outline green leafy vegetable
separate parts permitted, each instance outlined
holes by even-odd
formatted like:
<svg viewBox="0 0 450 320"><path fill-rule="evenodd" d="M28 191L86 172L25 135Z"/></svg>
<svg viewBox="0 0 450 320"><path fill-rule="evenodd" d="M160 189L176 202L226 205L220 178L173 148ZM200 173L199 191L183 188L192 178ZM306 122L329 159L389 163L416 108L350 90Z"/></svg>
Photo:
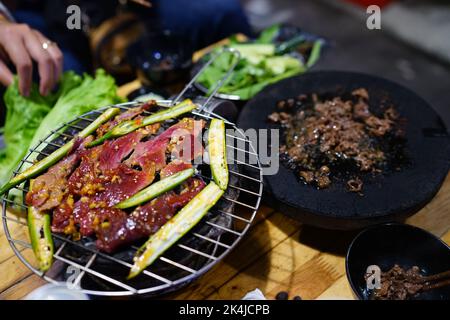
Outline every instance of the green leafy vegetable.
<svg viewBox="0 0 450 320"><path fill-rule="evenodd" d="M33 84L29 97L20 96L17 80L5 91L4 99L7 110L4 131L4 139L6 147L0 151L0 184L7 182L20 161L31 147L37 144L39 140L45 138L50 131L58 127L64 122L68 121L85 112L122 101L116 94L117 88L113 78L101 70L97 70L95 78L88 75L80 76L70 71L63 74L59 88L57 92L46 97L40 95L37 86Z"/></svg>
<svg viewBox="0 0 450 320"><path fill-rule="evenodd" d="M61 95L52 109L44 119L35 133L30 145L33 146L39 143L39 140L45 138L51 130L56 128L65 122L85 113L108 105L123 102L116 94L117 89L114 78L106 74L104 70L101 69L96 72L95 79L89 75L85 75L80 85Z"/></svg>
<svg viewBox="0 0 450 320"><path fill-rule="evenodd" d="M261 33L260 37L251 42L241 43L236 43L235 39L229 43L229 47L236 49L240 52L241 58L229 79L223 85L218 92L237 96L241 99L246 100L251 98L266 86L286 78L302 73L315 64L320 56L322 41L307 41L302 34L297 35L283 43L274 45L274 41L279 32L280 27L276 25L265 30ZM198 82L211 92L215 85L224 77L231 66L235 61L235 57L232 53L224 52L199 76ZM294 51L301 45L311 49L308 58L304 65L300 59L291 55L290 52ZM210 58L206 55L205 59ZM214 52L218 52L219 48Z"/></svg>
<svg viewBox="0 0 450 320"><path fill-rule="evenodd" d="M288 71L289 70L293 70L302 68L302 72L304 69L302 63L297 59L293 57L289 56L275 56L273 57L268 57L265 61L265 67L268 71L269 69L273 75L280 75Z"/></svg>
<svg viewBox="0 0 450 320"><path fill-rule="evenodd" d="M311 50L311 52L308 60L306 64L306 65L308 68L312 66L317 62L320 57L321 50L323 45L323 41L319 40L315 42Z"/></svg>
<svg viewBox="0 0 450 320"><path fill-rule="evenodd" d="M280 26L277 24L263 30L255 42L260 43L272 43L278 34L280 30Z"/></svg>
<svg viewBox="0 0 450 320"><path fill-rule="evenodd" d="M5 183L10 177L12 172L26 152L29 144L33 137L35 132L44 118L51 109L52 103L51 98L46 98L41 96L36 85L33 85L28 97L21 96L19 92L17 78L12 85L7 88L4 97L6 108L6 119L4 129L4 141L7 147L2 149L0 159L0 184Z"/></svg>

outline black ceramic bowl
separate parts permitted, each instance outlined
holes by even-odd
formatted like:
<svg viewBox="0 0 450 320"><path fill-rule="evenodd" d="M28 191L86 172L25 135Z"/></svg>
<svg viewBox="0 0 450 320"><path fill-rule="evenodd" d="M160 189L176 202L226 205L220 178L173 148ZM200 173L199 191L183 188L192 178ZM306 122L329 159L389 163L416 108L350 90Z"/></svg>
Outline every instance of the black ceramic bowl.
<svg viewBox="0 0 450 320"><path fill-rule="evenodd" d="M138 78L146 85L153 84L162 86L171 84L178 81L185 80L189 77L189 71L192 64L192 55L193 51L185 39L179 35L165 31L145 34L132 45L128 49L127 54L128 60L137 73Z"/></svg>
<svg viewBox="0 0 450 320"><path fill-rule="evenodd" d="M368 301L370 292L366 288L366 283L364 276L369 265L376 265L380 267L381 271L387 271L396 264L404 268L409 268L413 266L420 266L422 274L426 276L446 271L450 269L450 249L448 245L432 234L422 229L410 225L393 223L389 223L371 227L358 234L349 247L346 258L346 272L348 280L353 291L357 298ZM450 286L440 288L417 294L414 300L450 300Z"/></svg>

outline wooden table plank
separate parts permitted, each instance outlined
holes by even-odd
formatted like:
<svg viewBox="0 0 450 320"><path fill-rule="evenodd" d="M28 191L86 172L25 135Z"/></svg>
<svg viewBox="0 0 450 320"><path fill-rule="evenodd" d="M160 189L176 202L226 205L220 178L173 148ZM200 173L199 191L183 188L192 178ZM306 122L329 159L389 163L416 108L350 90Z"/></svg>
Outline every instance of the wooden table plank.
<svg viewBox="0 0 450 320"><path fill-rule="evenodd" d="M414 225L429 231L438 236L441 236L450 230L450 174L448 174L440 190L433 200L422 209L418 213L407 219L406 223Z"/></svg>
<svg viewBox="0 0 450 320"><path fill-rule="evenodd" d="M17 283L13 286L0 293L0 300L15 300L22 299L32 291L37 288L47 283L47 282L35 274L31 274Z"/></svg>
<svg viewBox="0 0 450 320"><path fill-rule="evenodd" d="M448 244L450 247L450 231L448 231L442 238L442 240Z"/></svg>
<svg viewBox="0 0 450 320"><path fill-rule="evenodd" d="M353 300L354 298L352 290L347 279L346 275L345 275L343 276L342 276L332 284L332 285L316 298L318 300Z"/></svg>
<svg viewBox="0 0 450 320"><path fill-rule="evenodd" d="M9 228L10 236L13 238L11 239L23 241L26 243L30 243L27 228L20 224L12 223ZM3 231L3 229L1 226L0 241L0 264L14 255L14 253L10 245L6 235ZM24 248L18 245L18 250L23 250Z"/></svg>
<svg viewBox="0 0 450 320"><path fill-rule="evenodd" d="M318 250L302 243L297 240L301 234L303 227L299 232L286 239L252 264L249 268L245 269L219 289L218 294L218 298L223 299L240 299L249 291L259 288L269 299L273 299L279 291L287 291L293 296L298 294L307 299L313 299L329 287L339 278L343 275L343 268L344 258L339 256L327 253L322 253Z"/></svg>
<svg viewBox="0 0 450 320"><path fill-rule="evenodd" d="M259 257L270 250L279 243L288 238L299 228L299 223L286 217L279 213L274 213L260 223L254 226L243 240L240 245L212 270L187 288L180 291L170 296L173 299L205 299L213 293L247 266Z"/></svg>
<svg viewBox="0 0 450 320"><path fill-rule="evenodd" d="M17 256L13 256L0 264L0 293L14 285L32 273L20 260ZM33 260L34 258L33 252L29 249L23 250L23 255L28 259Z"/></svg>

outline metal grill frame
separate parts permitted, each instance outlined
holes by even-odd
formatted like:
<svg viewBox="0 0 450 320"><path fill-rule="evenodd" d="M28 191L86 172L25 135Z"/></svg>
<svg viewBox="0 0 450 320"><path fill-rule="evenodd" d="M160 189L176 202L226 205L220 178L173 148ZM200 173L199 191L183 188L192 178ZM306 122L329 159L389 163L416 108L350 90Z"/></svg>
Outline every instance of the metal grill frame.
<svg viewBox="0 0 450 320"><path fill-rule="evenodd" d="M181 278L173 281L151 272L151 266L141 273L146 275L162 282L163 284L143 289L138 289L126 284L126 279L122 282L89 268L98 256L111 260L111 263L118 263L127 267L132 267L127 261L118 259L95 249L88 248L77 242L69 239L59 234L52 233L53 237L57 238L63 242L54 255L54 259L75 267L81 271L74 283L79 284L83 276L88 273L123 289L123 291L98 291L79 288L83 292L90 295L111 296L123 296L149 294L156 295L175 290L193 281L205 273L220 261L237 245L248 230L255 216L261 201L263 186L263 178L261 165L257 153L250 140L247 139L243 132L232 123L220 116L208 111L204 104L197 109L191 112L191 115L202 118L208 122L214 118L224 119L226 125L233 128L241 137L226 135L230 138L243 141L248 146L248 150L227 145L227 147L235 149L239 152L247 153L255 157L256 165L240 161L239 165L248 166L258 171L254 177L243 173L230 170L230 174L239 176L239 179L250 179L259 185L255 190L248 190L240 186L228 186L237 189L241 192L247 192L256 198L254 204L250 204L240 201L223 197L221 198L251 210L250 218L244 218L233 208L233 213L223 211L219 214L225 214L244 223L245 227L240 231L230 229L202 220L199 224L204 223L208 224L213 228L222 228L236 236L231 244L223 243L219 240L210 239L190 231L185 237L191 235L202 238L203 240L215 243L215 247L220 246L226 249L217 257L183 245L178 242L172 246L178 246L192 253L204 256L209 259L200 270L195 270L164 257L164 254L158 259L191 273ZM76 124L80 121L93 121L92 116L99 115L105 110L112 107L118 107L123 111L141 104L133 101L106 107L89 112L70 121L51 131L49 135L36 146L31 149L14 172L13 176L17 175L26 163L31 164L28 160L33 153L38 153L47 156L42 150L42 146L52 145L56 147L61 146L53 142L56 136L73 137L61 131L69 127L79 131L84 129ZM9 192L2 197L2 221L6 237L14 252L23 263L36 274L52 284L58 282L33 266L22 254L16 245L26 248L31 248L31 243L13 238L10 232L8 222L17 223L27 227L26 223L14 218L7 216L7 208L13 204L8 198ZM81 265L60 255L62 251L67 244L76 246L92 253L86 265ZM174 100L161 100L157 102L160 107L169 107L174 104ZM18 185L15 189L22 192L27 190ZM25 209L27 205L13 203ZM201 176L203 178L212 178Z"/></svg>

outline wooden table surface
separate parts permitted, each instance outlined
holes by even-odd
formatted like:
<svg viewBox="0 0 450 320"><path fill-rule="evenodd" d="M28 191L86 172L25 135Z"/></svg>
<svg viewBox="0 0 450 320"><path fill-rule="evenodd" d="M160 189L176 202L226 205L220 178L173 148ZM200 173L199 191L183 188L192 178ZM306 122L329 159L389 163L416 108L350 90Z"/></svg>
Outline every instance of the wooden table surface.
<svg viewBox="0 0 450 320"><path fill-rule="evenodd" d="M241 242L228 256L205 275L187 287L165 297L169 299L240 299L249 291L259 288L269 299L273 299L279 291L288 291L291 296L299 295L304 299L354 299L345 274L345 255L348 245L356 233L323 230L304 225L262 204L252 226ZM46 282L35 275L16 257L11 249L1 226L0 231L0 299L20 299L39 286ZM424 208L405 222L425 229L440 237L450 244L450 173L436 197ZM135 82L120 88L128 93L139 84ZM27 254L33 254L28 250Z"/></svg>

